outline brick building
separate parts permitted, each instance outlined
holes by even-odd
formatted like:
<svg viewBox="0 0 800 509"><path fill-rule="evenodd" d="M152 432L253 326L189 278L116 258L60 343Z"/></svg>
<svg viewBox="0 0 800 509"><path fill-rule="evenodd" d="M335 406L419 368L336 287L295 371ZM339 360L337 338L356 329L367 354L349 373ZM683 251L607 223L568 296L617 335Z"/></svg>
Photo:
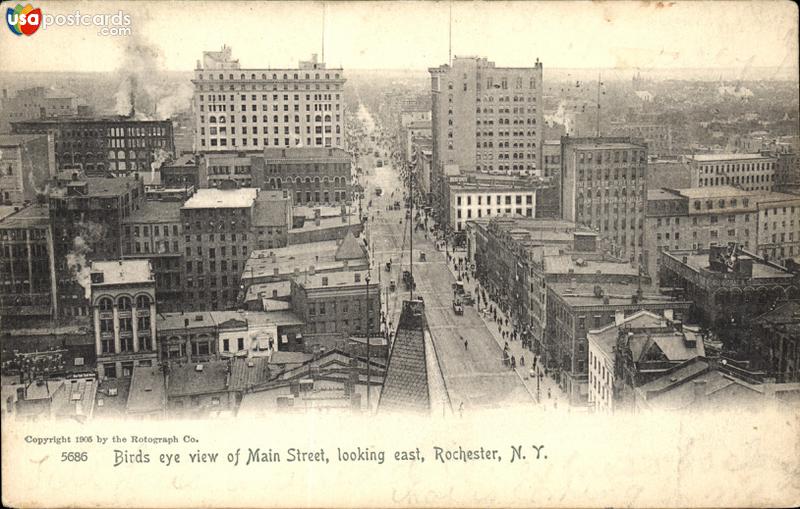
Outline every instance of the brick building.
<svg viewBox="0 0 800 509"><path fill-rule="evenodd" d="M39 196L43 196L48 182L55 174L55 157L53 140L49 135L0 135L0 205L6 205L21 204L35 201Z"/></svg>
<svg viewBox="0 0 800 509"><path fill-rule="evenodd" d="M700 154L687 156L686 160L691 170L691 187L701 187L727 185L736 186L746 190L765 191L780 190L775 188L776 158L769 155L736 153L737 154Z"/></svg>
<svg viewBox="0 0 800 509"><path fill-rule="evenodd" d="M238 292L239 278L246 261L253 250L280 247L287 245L287 233L291 223L291 199L286 193L279 191L261 191L257 188L201 189L181 207L180 214L184 237L184 272L182 279L185 285L184 303L193 309L226 309L235 305Z"/></svg>
<svg viewBox="0 0 800 509"><path fill-rule="evenodd" d="M579 138L561 137L561 159L562 163L561 180L561 210L564 219L588 226L599 232L601 238L610 243L609 250L614 254L642 264L645 209L647 194L646 178L647 158L647 146L630 138L603 137L599 138Z"/></svg>
<svg viewBox="0 0 800 509"><path fill-rule="evenodd" d="M123 220L140 208L144 200L144 190L142 182L137 176L108 178L84 177L76 172L69 172L68 180L58 180L58 185L50 191L49 202L50 225L53 233L55 270L57 279L58 309L61 316L88 315L88 286L89 280L88 261L119 260L122 256Z"/></svg>
<svg viewBox="0 0 800 509"><path fill-rule="evenodd" d="M262 189L279 190L285 189L291 194L295 205L338 205L352 201L351 176L351 155L341 148L299 147L285 148L270 148L264 148L262 154L252 156L254 185Z"/></svg>
<svg viewBox="0 0 800 509"><path fill-rule="evenodd" d="M183 270L184 256L184 246L183 225L180 218L181 202L172 202L144 201L141 207L123 220L123 229L122 258L127 259L144 259L149 260L152 268L155 282L156 300L160 311L167 312L180 310L183 293L183 282L181 277Z"/></svg>
<svg viewBox="0 0 800 509"><path fill-rule="evenodd" d="M135 172L150 172L152 163L157 159L159 151L174 154L173 128L171 120L155 121L136 120L130 117L120 116L109 116L105 117L71 117L12 122L13 133L22 134L49 134L53 136L55 145L55 161L58 169L79 169L90 175L103 176L110 172L115 175L128 175Z"/></svg>
<svg viewBox="0 0 800 509"><path fill-rule="evenodd" d="M571 403L584 404L588 402L588 351L587 332L617 322L641 310L646 310L670 319L681 320L689 310L691 303L686 301L678 301L671 297L643 292L636 284L599 284L570 282L570 283L548 283L546 337L545 341L544 362L553 371L560 386L569 397Z"/></svg>
<svg viewBox="0 0 800 509"><path fill-rule="evenodd" d="M27 321L39 318L53 318L57 313L57 298L53 238L48 208L43 205L31 205L11 213L0 220L0 329L22 328Z"/></svg>

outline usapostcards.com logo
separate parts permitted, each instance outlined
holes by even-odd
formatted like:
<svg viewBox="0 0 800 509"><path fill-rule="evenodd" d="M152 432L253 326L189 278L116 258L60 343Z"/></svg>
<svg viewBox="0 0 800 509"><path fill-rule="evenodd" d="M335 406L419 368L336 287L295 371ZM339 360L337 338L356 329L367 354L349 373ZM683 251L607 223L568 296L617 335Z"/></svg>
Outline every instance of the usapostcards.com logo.
<svg viewBox="0 0 800 509"><path fill-rule="evenodd" d="M40 8L34 8L29 4L24 6L17 4L15 8L8 8L6 14L6 22L12 33L18 36L23 35L29 36L37 32L39 28L46 29L51 25L60 26L95 26L99 28L98 35L105 36L126 36L131 34L131 17L120 10L114 15L104 14L82 14L77 10L70 14L64 15L60 14L56 15L45 14L43 15Z"/></svg>

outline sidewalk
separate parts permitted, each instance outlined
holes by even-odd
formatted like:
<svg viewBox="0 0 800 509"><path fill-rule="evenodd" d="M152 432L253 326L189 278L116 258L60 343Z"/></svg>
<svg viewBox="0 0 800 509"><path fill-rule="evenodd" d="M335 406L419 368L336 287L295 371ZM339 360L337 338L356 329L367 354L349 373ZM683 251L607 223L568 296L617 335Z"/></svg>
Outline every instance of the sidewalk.
<svg viewBox="0 0 800 509"><path fill-rule="evenodd" d="M477 298L475 306L481 318L501 349L508 343L509 355L513 355L516 360L516 372L528 390L540 404L542 409L570 409L569 400L554 380L547 376L542 376L537 386L537 376L542 372L541 364L537 363L537 375L531 378L530 373L534 356L533 352L522 347L521 338L514 341L503 339L502 330L510 331L513 327L501 325L508 318L491 299L489 302L497 312L497 323L494 319L494 313L490 314L486 303L480 298L480 306ZM480 285L470 274L469 281L463 280L465 291L470 292L477 297L475 290ZM452 274L458 279L458 273L455 268L454 259L447 264ZM457 258L465 257L465 251L458 250L450 253ZM524 356L525 366L519 363Z"/></svg>

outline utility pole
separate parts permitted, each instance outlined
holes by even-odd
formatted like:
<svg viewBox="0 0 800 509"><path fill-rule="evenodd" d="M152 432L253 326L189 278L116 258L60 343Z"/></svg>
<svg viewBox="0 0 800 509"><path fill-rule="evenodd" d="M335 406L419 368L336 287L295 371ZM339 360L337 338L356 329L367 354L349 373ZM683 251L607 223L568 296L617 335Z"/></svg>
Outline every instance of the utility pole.
<svg viewBox="0 0 800 509"><path fill-rule="evenodd" d="M413 200L413 182L412 177L413 177L410 166L407 163L409 186L409 216L408 220L410 232L410 258L409 267L411 283L410 286L410 300L413 300L413 292L415 283L413 273Z"/></svg>
<svg viewBox="0 0 800 509"><path fill-rule="evenodd" d="M601 76L599 72L598 74L597 97L597 106L596 129L596 134L599 139L600 135L600 121L601 105L600 101L601 89L600 91L601 85Z"/></svg>

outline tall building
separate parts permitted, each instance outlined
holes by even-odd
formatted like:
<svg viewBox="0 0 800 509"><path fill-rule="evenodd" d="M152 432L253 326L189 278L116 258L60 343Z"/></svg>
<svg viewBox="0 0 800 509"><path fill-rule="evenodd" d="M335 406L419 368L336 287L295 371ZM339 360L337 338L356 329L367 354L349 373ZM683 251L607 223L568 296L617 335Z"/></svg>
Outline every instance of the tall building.
<svg viewBox="0 0 800 509"><path fill-rule="evenodd" d="M608 249L615 255L641 263L646 194L647 146L630 138L603 137L597 138L577 138L563 137L561 141L562 183L561 198L562 218L591 227L599 233L602 239L609 243Z"/></svg>
<svg viewBox="0 0 800 509"><path fill-rule="evenodd" d="M84 177L76 171L70 173L67 180L58 179L58 186L50 190L49 203L50 224L53 233L55 270L57 275L58 311L61 316L88 316L89 280L89 261L117 260L122 257L123 220L139 209L144 199L144 189L142 181L138 176L109 178Z"/></svg>
<svg viewBox="0 0 800 509"><path fill-rule="evenodd" d="M221 51L204 52L202 63L198 60L194 75L195 149L201 152L210 152L230 150L260 150L265 147L313 146L345 148L343 87L345 80L341 67L329 69L313 55L310 61L301 61L297 68L282 68L242 69L238 60L232 58L232 49L224 45Z"/></svg>
<svg viewBox="0 0 800 509"><path fill-rule="evenodd" d="M52 231L47 207L42 205L32 205L13 212L0 220L0 329L21 328L29 320L40 318L51 318L55 316L57 303L55 268Z"/></svg>
<svg viewBox="0 0 800 509"><path fill-rule="evenodd" d="M691 187L698 187L727 185L736 186L746 190L770 191L774 190L777 159L768 155L735 153L737 154L700 154L687 157L687 162L691 170Z"/></svg>
<svg viewBox="0 0 800 509"><path fill-rule="evenodd" d="M456 165L460 173L486 172L519 173L523 171L533 172L541 168L543 138L542 79L542 65L538 60L533 67L523 68L497 67L485 58L469 57L455 57L451 65L445 64L429 70L431 77L433 158L434 187L440 190L446 165Z"/></svg>
<svg viewBox="0 0 800 509"><path fill-rule="evenodd" d="M154 366L158 358L156 327L155 285L149 262L145 260L118 260L120 261L93 262L90 269L91 285L91 302L93 313L95 344L99 378L127 378L131 376L135 366Z"/></svg>
<svg viewBox="0 0 800 509"><path fill-rule="evenodd" d="M37 195L44 196L48 181L56 174L53 138L48 135L0 135L0 205L22 204L27 201L32 202L37 199Z"/></svg>
<svg viewBox="0 0 800 509"><path fill-rule="evenodd" d="M13 132L19 134L52 134L55 144L56 164L58 169L78 169L90 176L105 176L109 172L115 175L123 176L136 172L150 172L152 163L167 156L159 154L174 154L174 144L172 122L168 120L138 120L124 116L108 116L104 117L73 117L12 122Z"/></svg>
<svg viewBox="0 0 800 509"><path fill-rule="evenodd" d="M287 245L287 235L291 222L291 199L287 193L279 191L261 191L256 188L228 188L224 186L218 189L201 189L180 208L180 222L183 226L184 242L184 272L182 278L185 284L184 302L188 309L225 309L235 306L240 275L251 252L256 249L268 249Z"/></svg>

